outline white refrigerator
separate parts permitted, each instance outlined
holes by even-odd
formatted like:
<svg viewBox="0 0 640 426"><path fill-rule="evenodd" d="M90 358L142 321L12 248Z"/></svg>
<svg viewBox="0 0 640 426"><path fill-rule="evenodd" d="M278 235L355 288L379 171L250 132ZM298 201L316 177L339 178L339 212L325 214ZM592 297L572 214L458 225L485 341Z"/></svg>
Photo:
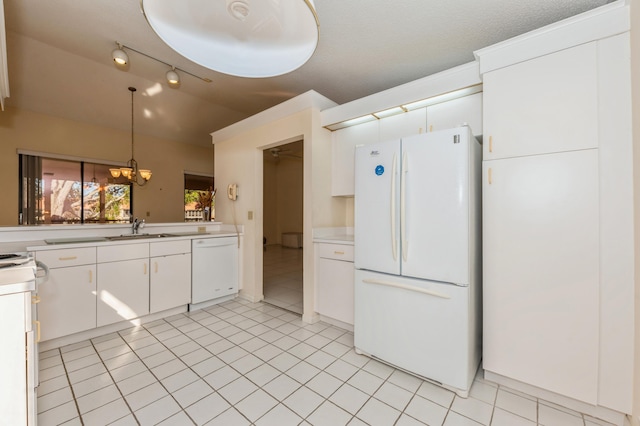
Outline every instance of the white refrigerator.
<svg viewBox="0 0 640 426"><path fill-rule="evenodd" d="M387 142L357 147L355 159L355 309L354 336L356 351L373 357L439 384L466 397L480 362L481 341L481 146L467 126L418 135Z"/></svg>

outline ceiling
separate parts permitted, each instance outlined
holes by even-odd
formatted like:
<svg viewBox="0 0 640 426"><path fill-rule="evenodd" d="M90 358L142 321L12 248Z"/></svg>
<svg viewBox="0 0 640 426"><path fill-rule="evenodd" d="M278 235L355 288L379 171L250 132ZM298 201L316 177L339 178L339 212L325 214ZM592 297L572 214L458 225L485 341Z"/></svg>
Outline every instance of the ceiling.
<svg viewBox="0 0 640 426"><path fill-rule="evenodd" d="M9 70L10 96L6 101L9 106L124 130L131 128L130 86L136 87L136 132L187 143L206 145L211 144L210 133L312 89L341 104L474 60L473 51L611 2L606 0L539 0L533 1L479 0L314 0L320 24L320 38L316 52L304 66L286 75L269 78L251 79L228 76L202 67L182 57L162 42L149 26L141 13L139 0L54 0L4 0ZM180 88L170 88L165 79L167 66L129 50L130 65L127 70L116 69L110 56L116 41L197 75L213 80L209 84L181 72Z"/></svg>

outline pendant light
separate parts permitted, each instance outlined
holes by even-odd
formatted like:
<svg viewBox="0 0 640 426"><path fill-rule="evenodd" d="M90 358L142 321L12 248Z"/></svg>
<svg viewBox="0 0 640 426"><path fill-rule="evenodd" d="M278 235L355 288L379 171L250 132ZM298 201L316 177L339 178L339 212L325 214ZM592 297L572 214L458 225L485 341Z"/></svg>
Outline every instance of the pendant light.
<svg viewBox="0 0 640 426"><path fill-rule="evenodd" d="M219 72L235 76L256 78L277 76L293 71L307 62L317 47L319 32L318 20L313 0L287 0L271 1L231 0L221 1L199 0L163 1L140 0L142 11L150 26L165 43L181 55L200 65Z"/></svg>
<svg viewBox="0 0 640 426"><path fill-rule="evenodd" d="M134 157L134 107L133 100L136 88L132 87L127 88L131 93L131 158L127 163L127 167L108 169L113 177L118 179L121 175L137 185L142 186L146 184L150 179L152 175L151 171L147 169L138 169L138 164Z"/></svg>

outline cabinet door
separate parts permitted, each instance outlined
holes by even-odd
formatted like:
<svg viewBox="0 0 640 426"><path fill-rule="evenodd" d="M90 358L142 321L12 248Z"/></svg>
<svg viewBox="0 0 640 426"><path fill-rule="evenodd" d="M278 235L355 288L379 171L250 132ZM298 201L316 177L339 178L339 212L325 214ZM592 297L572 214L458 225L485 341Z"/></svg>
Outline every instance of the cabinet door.
<svg viewBox="0 0 640 426"><path fill-rule="evenodd" d="M422 108L411 111L383 118L379 120L380 142L383 142L393 140L426 132L426 127L427 117L426 108Z"/></svg>
<svg viewBox="0 0 640 426"><path fill-rule="evenodd" d="M354 264L351 262L341 261L323 258L319 258L318 263L318 298L317 305L319 314L353 325L354 321Z"/></svg>
<svg viewBox="0 0 640 426"><path fill-rule="evenodd" d="M598 147L598 128L597 55L595 42L558 52L487 73L483 76L484 156L485 160Z"/></svg>
<svg viewBox="0 0 640 426"><path fill-rule="evenodd" d="M184 254L161 257L150 258L151 264L150 289L150 312L154 313L180 306L187 305L191 300L191 254Z"/></svg>
<svg viewBox="0 0 640 426"><path fill-rule="evenodd" d="M538 387L593 404L597 402L599 336L599 264L598 149L484 162L483 168L483 260L484 264L483 301L484 328L483 359L485 369Z"/></svg>
<svg viewBox="0 0 640 426"><path fill-rule="evenodd" d="M101 326L140 317L149 313L149 276L148 259L136 259L134 260L97 264L98 277L97 286L97 326Z"/></svg>
<svg viewBox="0 0 640 426"><path fill-rule="evenodd" d="M44 341L91 329L96 327L96 265L85 265L74 267L50 269L49 277L47 281L38 286L38 295L41 301L37 306L38 319L41 324L41 340Z"/></svg>
<svg viewBox="0 0 640 426"><path fill-rule="evenodd" d="M482 92L471 95L429 106L426 110L427 130L430 132L452 128L460 126L466 123L472 130L475 137L483 134L482 121Z"/></svg>
<svg viewBox="0 0 640 426"><path fill-rule="evenodd" d="M359 145L375 143L379 142L379 124L377 120L334 131L332 135L332 196L354 196L354 154L355 146Z"/></svg>

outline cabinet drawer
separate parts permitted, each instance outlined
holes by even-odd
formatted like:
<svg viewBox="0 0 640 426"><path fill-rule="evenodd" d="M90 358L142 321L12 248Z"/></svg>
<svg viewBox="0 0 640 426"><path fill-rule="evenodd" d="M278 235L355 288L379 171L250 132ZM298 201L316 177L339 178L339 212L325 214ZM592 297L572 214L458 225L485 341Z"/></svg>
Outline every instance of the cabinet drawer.
<svg viewBox="0 0 640 426"><path fill-rule="evenodd" d="M164 256L169 255L189 253L191 252L191 240L179 240L177 241L172 241L154 242L150 243L149 252L151 257Z"/></svg>
<svg viewBox="0 0 640 426"><path fill-rule="evenodd" d="M353 262L354 257L353 254L353 245L332 244L320 243L319 246L319 257L329 259L339 260Z"/></svg>
<svg viewBox="0 0 640 426"><path fill-rule="evenodd" d="M92 264L96 263L96 247L90 247L88 248L76 248L42 251L36 252L35 256L37 260L42 262L50 268L57 268L74 266Z"/></svg>
<svg viewBox="0 0 640 426"><path fill-rule="evenodd" d="M97 250L97 262L100 263L129 260L133 259L148 258L149 256L149 243L143 243L139 244L134 244L118 245L98 247Z"/></svg>

